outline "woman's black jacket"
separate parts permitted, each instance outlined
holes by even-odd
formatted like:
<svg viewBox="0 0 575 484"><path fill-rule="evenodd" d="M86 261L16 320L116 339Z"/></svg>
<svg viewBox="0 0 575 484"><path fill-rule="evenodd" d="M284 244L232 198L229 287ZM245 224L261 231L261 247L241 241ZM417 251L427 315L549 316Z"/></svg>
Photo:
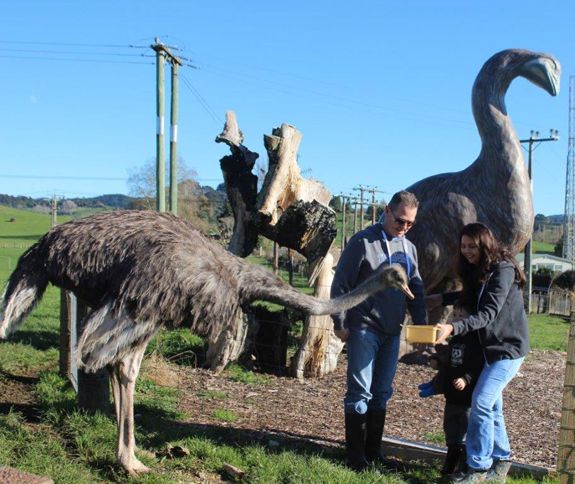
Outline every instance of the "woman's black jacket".
<svg viewBox="0 0 575 484"><path fill-rule="evenodd" d="M480 295L478 302L477 312L459 321L451 323L454 329L453 335L465 334L476 330L488 364L503 359L514 359L526 356L529 350L529 339L527 318L524 307L522 290L515 281L516 276L514 265L506 260L497 264L486 283Z"/></svg>

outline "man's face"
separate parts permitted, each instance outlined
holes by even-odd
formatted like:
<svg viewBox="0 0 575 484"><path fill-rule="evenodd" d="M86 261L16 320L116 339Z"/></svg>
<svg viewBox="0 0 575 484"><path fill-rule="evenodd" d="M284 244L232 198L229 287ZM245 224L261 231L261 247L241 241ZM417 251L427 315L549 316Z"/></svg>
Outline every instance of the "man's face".
<svg viewBox="0 0 575 484"><path fill-rule="evenodd" d="M408 206L402 203L400 204L392 210L389 206L385 208L385 220L383 226L387 234L393 237L401 237L405 235L415 222L417 212L417 208L415 207Z"/></svg>

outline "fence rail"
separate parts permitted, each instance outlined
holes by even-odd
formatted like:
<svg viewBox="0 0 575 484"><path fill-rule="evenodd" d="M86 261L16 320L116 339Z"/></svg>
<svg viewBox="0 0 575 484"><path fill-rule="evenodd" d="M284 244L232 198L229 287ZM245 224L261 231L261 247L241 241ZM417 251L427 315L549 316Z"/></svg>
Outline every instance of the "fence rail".
<svg viewBox="0 0 575 484"><path fill-rule="evenodd" d="M570 291L555 289L548 292L548 310L549 314L553 315L557 315L570 316L572 308L575 309L573 305L573 301L572 294Z"/></svg>
<svg viewBox="0 0 575 484"><path fill-rule="evenodd" d="M27 249L33 245L33 243L0 243L0 249Z"/></svg>

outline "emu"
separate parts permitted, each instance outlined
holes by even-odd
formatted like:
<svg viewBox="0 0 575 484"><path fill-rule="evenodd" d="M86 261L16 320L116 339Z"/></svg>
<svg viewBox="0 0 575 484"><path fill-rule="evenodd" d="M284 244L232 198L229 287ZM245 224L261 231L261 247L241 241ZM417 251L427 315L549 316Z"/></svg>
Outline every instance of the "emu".
<svg viewBox="0 0 575 484"><path fill-rule="evenodd" d="M386 266L356 290L334 300L322 300L302 294L262 267L248 263L207 238L187 222L170 214L147 211L120 211L99 214L54 227L21 256L5 290L0 313L0 339L4 339L22 323L42 296L49 282L72 292L90 306L91 312L86 316L75 353L79 366L90 373L106 366L110 373L118 432L117 462L131 475L149 471L135 456L133 398L135 385L146 346L161 327L172 328L185 325L202 335L216 335L225 330L227 323L253 300L265 300L297 308L311 314L331 314L349 309L363 301L370 295L386 288L399 289L411 297L405 273L399 266Z"/></svg>

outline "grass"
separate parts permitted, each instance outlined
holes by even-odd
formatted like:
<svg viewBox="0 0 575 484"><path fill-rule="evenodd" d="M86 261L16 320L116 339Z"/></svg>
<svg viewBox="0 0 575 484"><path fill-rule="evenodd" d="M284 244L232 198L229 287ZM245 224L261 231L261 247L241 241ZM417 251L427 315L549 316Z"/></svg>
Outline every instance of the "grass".
<svg viewBox="0 0 575 484"><path fill-rule="evenodd" d="M69 383L58 375L59 315L59 290L49 287L44 298L19 331L8 341L0 343L0 383L9 380L38 378L34 387L38 403L31 412L26 404L4 409L0 417L0 465L12 466L34 474L50 476L58 483L124 482L129 483L172 483L229 480L225 472L225 464L232 464L246 473L241 482L258 483L405 483L438 482L437 466L416 465L404 473L391 475L368 471L358 475L342 466L343 449L328 448L311 443L304 445L254 441L253 436L233 428L234 413L225 408L225 401L234 396L222 391L208 390L201 392L203 398L210 399L214 416L222 422L221 427L197 428L186 422L187 417L178 410L179 392L177 386L163 387L144 366L137 383L135 402L136 438L139 448L154 452L156 456L143 452L138 453L139 458L153 469L151 474L131 479L115 464L116 426L113 416L99 413L90 415L76 409L76 396ZM0 283L6 280L20 254L50 227L49 215L0 208ZM185 329L169 332L161 331L149 346L145 363L157 357L163 360L168 367L175 364L195 365L203 350L203 341ZM533 349L564 349L568 327L562 319L541 315L530 316L530 327ZM266 385L268 377L247 370L239 365L231 365L221 377L251 385ZM185 447L191 452L183 458L171 459L166 456L166 448L177 445ZM439 430L428 437L439 444L443 434ZM532 483L533 479L509 479L511 483ZM296 278L296 284L305 284L304 278ZM14 217L17 222L6 222ZM547 483L558 481L548 478ZM34 414L33 424L29 414Z"/></svg>
<svg viewBox="0 0 575 484"><path fill-rule="evenodd" d="M551 350L566 351L569 329L569 324L564 317L556 316L551 316L547 314L531 314L529 317L529 327L531 348L541 350Z"/></svg>
<svg viewBox="0 0 575 484"><path fill-rule="evenodd" d="M198 391L197 395L202 398L217 400L226 400L229 398L226 392L217 390L204 390L199 392Z"/></svg>
<svg viewBox="0 0 575 484"><path fill-rule="evenodd" d="M237 417L232 411L224 409L217 409L212 412L212 416L217 419L224 422L232 422L238 419L237 418Z"/></svg>
<svg viewBox="0 0 575 484"><path fill-rule="evenodd" d="M243 383L255 385L264 385L269 382L269 378L264 375L258 374L251 371L247 370L239 364L233 363L227 367L224 373L230 380Z"/></svg>
<svg viewBox="0 0 575 484"><path fill-rule="evenodd" d="M536 253L542 253L547 254L554 255L555 247L555 245L551 243L542 242L538 241L532 241L532 251Z"/></svg>
<svg viewBox="0 0 575 484"><path fill-rule="evenodd" d="M430 432L426 432L423 436L425 441L428 442L441 446L445 446L445 436L443 431L442 430L438 430L436 431Z"/></svg>

